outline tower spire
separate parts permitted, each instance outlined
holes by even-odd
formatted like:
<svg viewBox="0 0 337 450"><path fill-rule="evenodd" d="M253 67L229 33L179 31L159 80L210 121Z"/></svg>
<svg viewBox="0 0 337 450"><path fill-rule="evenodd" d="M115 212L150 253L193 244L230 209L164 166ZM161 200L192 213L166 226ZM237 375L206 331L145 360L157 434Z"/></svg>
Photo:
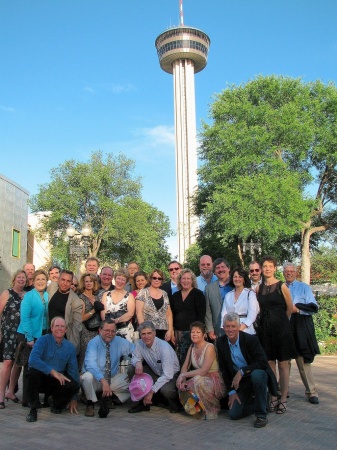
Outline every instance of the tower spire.
<svg viewBox="0 0 337 450"><path fill-rule="evenodd" d="M180 0L180 26L183 26L184 25L183 10L183 0Z"/></svg>

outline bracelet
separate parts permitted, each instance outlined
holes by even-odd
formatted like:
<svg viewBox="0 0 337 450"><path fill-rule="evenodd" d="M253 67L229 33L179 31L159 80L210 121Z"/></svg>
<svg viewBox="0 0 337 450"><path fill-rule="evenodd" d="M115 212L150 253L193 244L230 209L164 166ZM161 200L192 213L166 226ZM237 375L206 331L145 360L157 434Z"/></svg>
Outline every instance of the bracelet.
<svg viewBox="0 0 337 450"><path fill-rule="evenodd" d="M89 310L89 315L92 316L94 314L90 311Z"/></svg>

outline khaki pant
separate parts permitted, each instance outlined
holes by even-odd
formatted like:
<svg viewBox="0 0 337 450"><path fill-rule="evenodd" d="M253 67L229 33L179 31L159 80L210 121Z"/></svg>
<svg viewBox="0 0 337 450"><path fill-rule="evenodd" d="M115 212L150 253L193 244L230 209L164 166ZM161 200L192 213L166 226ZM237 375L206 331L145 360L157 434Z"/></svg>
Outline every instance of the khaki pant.
<svg viewBox="0 0 337 450"><path fill-rule="evenodd" d="M305 393L307 397L313 396L317 396L316 388L312 373L311 363L304 363L303 357L300 356L296 358L296 361L297 365L300 375L301 379L305 387Z"/></svg>
<svg viewBox="0 0 337 450"><path fill-rule="evenodd" d="M126 373L118 373L111 378L110 387L113 393L117 396L119 400L123 403L130 398L130 393L128 388L129 384L128 378ZM90 372L86 372L80 376L80 382L81 386L85 393L87 400L90 400L95 403L97 400L96 392L102 391L102 384L94 378Z"/></svg>

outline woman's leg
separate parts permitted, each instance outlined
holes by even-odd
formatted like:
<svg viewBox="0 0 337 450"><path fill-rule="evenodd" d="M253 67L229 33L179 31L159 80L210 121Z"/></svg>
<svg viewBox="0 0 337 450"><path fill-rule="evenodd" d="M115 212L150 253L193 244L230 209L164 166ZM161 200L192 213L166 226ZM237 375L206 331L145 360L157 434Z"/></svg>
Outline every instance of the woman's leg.
<svg viewBox="0 0 337 450"><path fill-rule="evenodd" d="M4 360L2 369L0 377L0 402L4 402L5 394L6 387L8 383L10 377L11 371L13 364L13 360Z"/></svg>
<svg viewBox="0 0 337 450"><path fill-rule="evenodd" d="M14 363L10 374L10 380L9 387L7 391L7 395L5 395L9 398L15 398L15 391L21 372L21 367L20 367L15 364Z"/></svg>
<svg viewBox="0 0 337 450"><path fill-rule="evenodd" d="M279 361L278 363L279 375L280 389L281 395L280 402L286 404L289 385L289 361L287 360L285 361Z"/></svg>
<svg viewBox="0 0 337 450"><path fill-rule="evenodd" d="M274 412L277 409L278 405L278 401L277 397L273 396L270 396L269 403L269 410L270 412ZM268 362L270 367L273 371L276 378L277 380L276 365L276 361L274 360L269 360Z"/></svg>

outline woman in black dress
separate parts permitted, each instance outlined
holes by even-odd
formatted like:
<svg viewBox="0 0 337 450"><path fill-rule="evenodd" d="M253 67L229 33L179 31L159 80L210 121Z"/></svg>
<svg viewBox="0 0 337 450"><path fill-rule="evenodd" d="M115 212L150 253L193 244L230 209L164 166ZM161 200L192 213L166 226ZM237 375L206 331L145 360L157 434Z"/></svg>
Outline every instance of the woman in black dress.
<svg viewBox="0 0 337 450"><path fill-rule="evenodd" d="M271 398L269 410L271 412L275 411L279 414L283 414L286 410L287 404L287 396L289 384L289 360L297 356L295 345L290 326L290 319L293 308L291 296L289 289L285 284L275 278L275 274L277 267L276 261L273 257L265 256L261 263L263 278L263 282L259 287L257 294L257 298L260 306L260 325L258 329L258 334L261 344L265 351L268 359L269 364L276 376L276 360L278 364L279 379L281 395L279 400L275 397Z"/></svg>

